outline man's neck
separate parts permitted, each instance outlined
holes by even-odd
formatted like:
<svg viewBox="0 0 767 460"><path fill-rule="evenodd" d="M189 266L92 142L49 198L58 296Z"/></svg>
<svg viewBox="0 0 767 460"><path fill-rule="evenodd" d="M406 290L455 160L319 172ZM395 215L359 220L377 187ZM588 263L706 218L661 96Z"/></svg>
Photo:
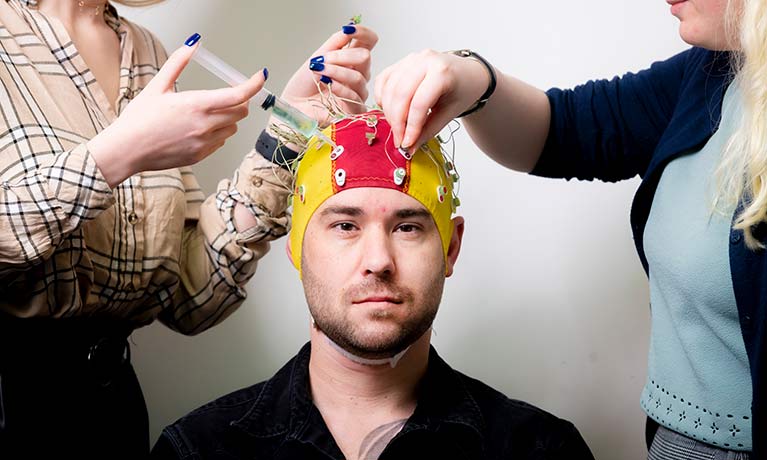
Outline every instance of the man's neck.
<svg viewBox="0 0 767 460"><path fill-rule="evenodd" d="M430 338L430 330L414 343L394 367L387 364L373 366L356 363L340 353L320 331L311 328L311 356L309 366L310 385L313 402L322 415L336 442L348 459L357 459L363 455L359 448L368 444L370 434L380 431L382 427L404 421L412 415L417 402L417 387L427 369Z"/></svg>

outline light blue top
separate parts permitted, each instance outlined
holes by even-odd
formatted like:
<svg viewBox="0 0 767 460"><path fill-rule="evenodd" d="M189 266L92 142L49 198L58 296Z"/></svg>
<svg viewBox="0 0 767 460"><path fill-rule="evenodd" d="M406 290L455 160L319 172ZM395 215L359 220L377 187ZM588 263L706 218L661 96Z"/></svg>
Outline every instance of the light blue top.
<svg viewBox="0 0 767 460"><path fill-rule="evenodd" d="M752 387L747 356L740 327L729 262L729 234L734 208L721 213L711 211L716 189L716 169L728 140L738 122L742 102L739 89L733 83L725 93L720 127L699 152L674 159L664 170L654 197L644 236L649 272L652 325L647 381L641 397L641 404L648 416L669 429L715 446L732 450L751 451L751 413Z"/></svg>

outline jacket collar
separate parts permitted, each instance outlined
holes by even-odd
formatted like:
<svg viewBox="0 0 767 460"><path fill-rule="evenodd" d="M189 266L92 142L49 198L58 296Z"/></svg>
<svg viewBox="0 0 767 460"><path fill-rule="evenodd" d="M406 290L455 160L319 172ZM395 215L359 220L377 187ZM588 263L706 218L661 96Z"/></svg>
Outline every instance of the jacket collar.
<svg viewBox="0 0 767 460"><path fill-rule="evenodd" d="M281 369L264 385L260 394L244 416L229 423L234 427L256 438L282 436L318 446L317 429L333 439L312 401L309 389L309 365L311 346L308 342L294 358ZM481 449L486 425L480 409L458 373L451 368L437 353L431 346L427 371L421 383L419 400L415 411L399 435L418 430L436 431L447 425L467 434L463 438L467 446L473 449Z"/></svg>

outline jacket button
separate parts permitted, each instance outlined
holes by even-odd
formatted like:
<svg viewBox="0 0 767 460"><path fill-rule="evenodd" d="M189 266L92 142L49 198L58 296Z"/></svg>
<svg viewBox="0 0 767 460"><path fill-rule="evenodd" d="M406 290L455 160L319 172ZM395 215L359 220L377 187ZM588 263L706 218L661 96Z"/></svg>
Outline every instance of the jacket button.
<svg viewBox="0 0 767 460"><path fill-rule="evenodd" d="M138 222L138 215L134 212L130 212L128 215L128 220L129 224L134 225Z"/></svg>
<svg viewBox="0 0 767 460"><path fill-rule="evenodd" d="M737 244L741 241L742 237L740 231L733 231L731 234L730 240L732 244Z"/></svg>

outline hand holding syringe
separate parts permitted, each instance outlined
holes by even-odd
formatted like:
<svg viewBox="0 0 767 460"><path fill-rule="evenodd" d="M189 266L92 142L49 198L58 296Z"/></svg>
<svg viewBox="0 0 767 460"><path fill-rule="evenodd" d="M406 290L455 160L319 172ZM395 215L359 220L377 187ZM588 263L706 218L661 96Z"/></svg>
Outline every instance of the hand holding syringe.
<svg viewBox="0 0 767 460"><path fill-rule="evenodd" d="M272 109L272 114L277 118L307 138L314 136L335 147L335 143L324 135L319 128L318 122L314 119L288 104L265 88L263 88L250 100L264 110ZM247 81L247 77L200 45L198 45L193 57L196 62L231 86L235 86Z"/></svg>

